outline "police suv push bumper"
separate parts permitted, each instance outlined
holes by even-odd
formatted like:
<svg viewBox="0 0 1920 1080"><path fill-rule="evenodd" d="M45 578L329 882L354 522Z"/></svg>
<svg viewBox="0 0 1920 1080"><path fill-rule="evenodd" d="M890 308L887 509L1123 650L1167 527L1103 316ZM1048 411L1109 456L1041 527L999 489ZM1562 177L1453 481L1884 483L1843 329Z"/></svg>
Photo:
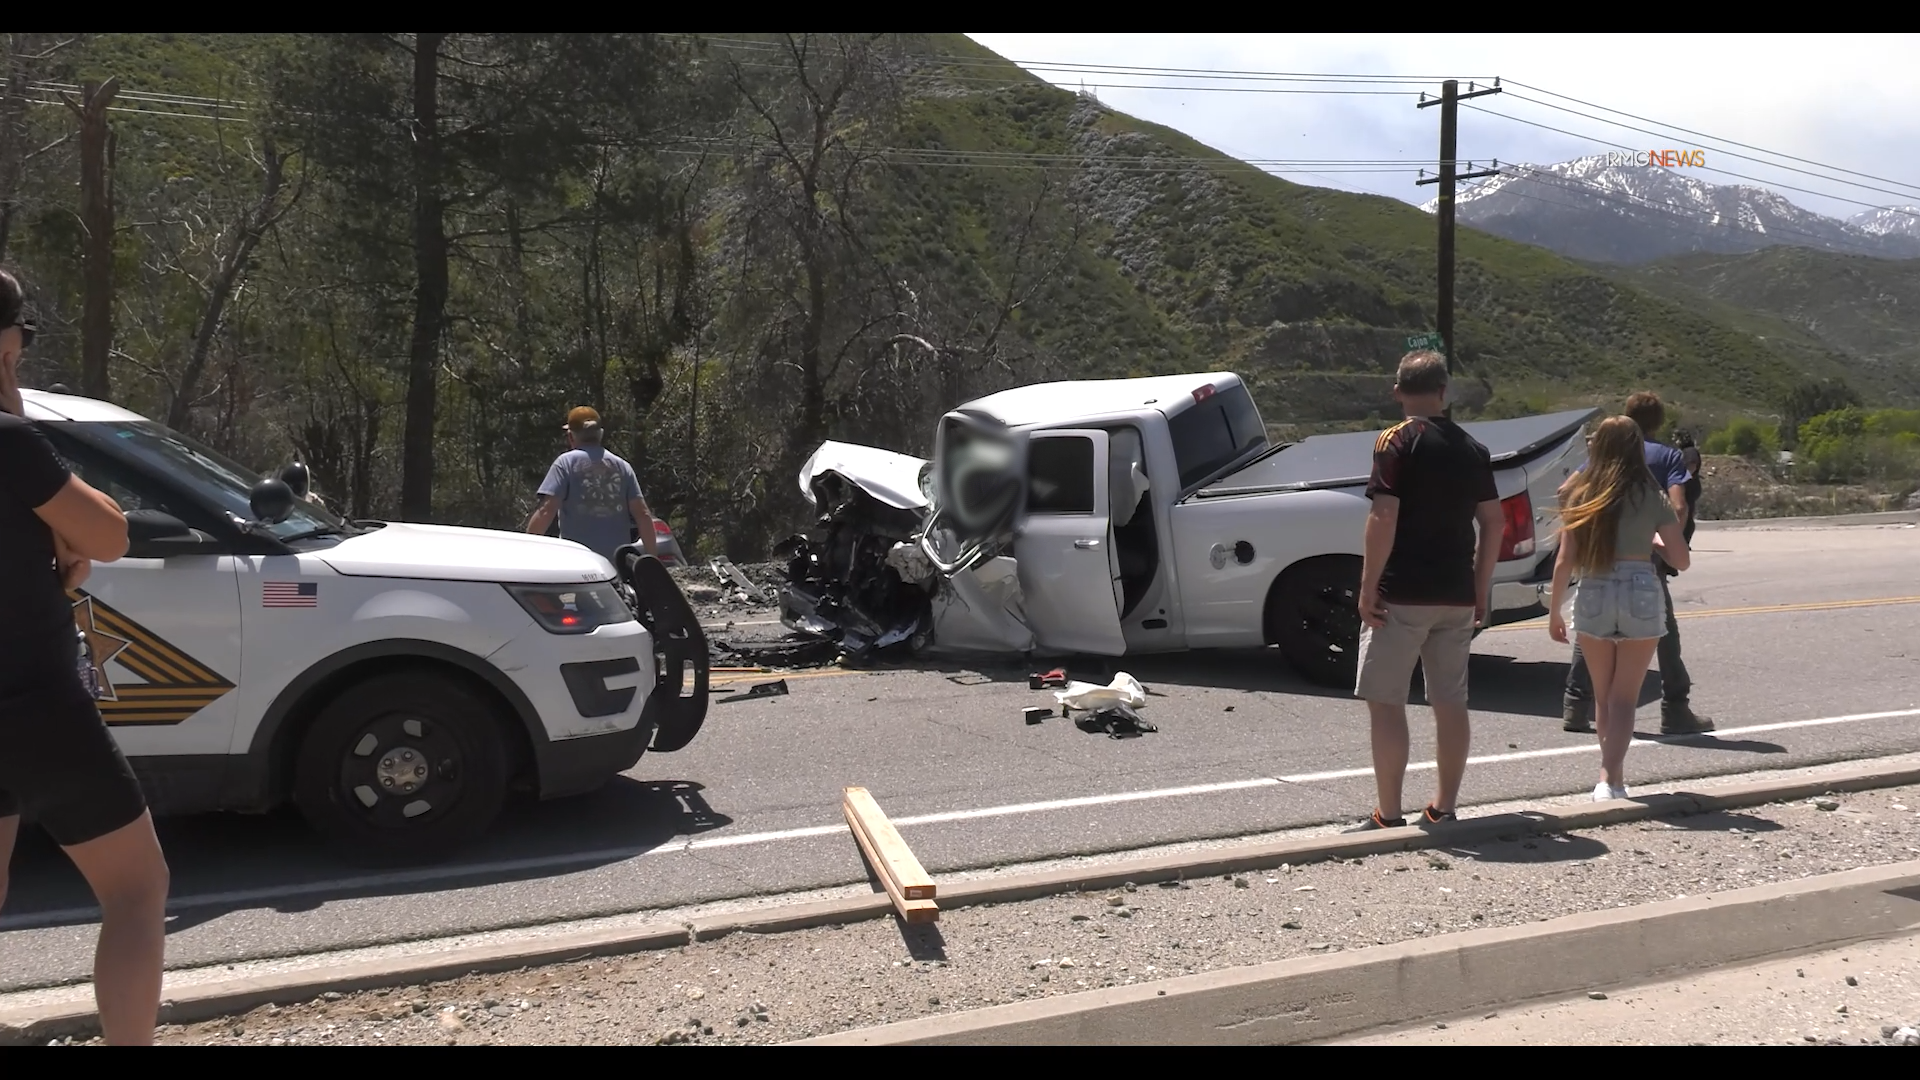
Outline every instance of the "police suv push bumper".
<svg viewBox="0 0 1920 1080"><path fill-rule="evenodd" d="M629 633L610 640L610 655L558 664L558 675L577 719L567 724L546 723L546 738L536 738L534 747L541 799L561 797L592 791L638 762L645 751L671 752L687 745L703 725L708 703L709 656L707 643L694 611L659 561L630 545L617 551L615 564L638 623L623 624ZM641 641L652 645L652 656L632 651ZM576 641L595 639L615 627L604 627Z"/></svg>

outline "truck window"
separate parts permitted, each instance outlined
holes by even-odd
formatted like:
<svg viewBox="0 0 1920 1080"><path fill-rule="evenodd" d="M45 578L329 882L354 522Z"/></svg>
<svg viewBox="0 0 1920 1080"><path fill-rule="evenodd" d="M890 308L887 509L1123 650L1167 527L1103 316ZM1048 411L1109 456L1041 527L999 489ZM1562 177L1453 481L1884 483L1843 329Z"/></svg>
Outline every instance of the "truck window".
<svg viewBox="0 0 1920 1080"><path fill-rule="evenodd" d="M1221 391L1169 417L1168 423L1183 490L1191 487L1250 450L1266 443L1266 432L1250 394L1243 384Z"/></svg>
<svg viewBox="0 0 1920 1080"><path fill-rule="evenodd" d="M1094 448L1092 440L1082 436L1060 436L1032 439L1028 449L1028 512L1040 514L1091 514L1095 508Z"/></svg>

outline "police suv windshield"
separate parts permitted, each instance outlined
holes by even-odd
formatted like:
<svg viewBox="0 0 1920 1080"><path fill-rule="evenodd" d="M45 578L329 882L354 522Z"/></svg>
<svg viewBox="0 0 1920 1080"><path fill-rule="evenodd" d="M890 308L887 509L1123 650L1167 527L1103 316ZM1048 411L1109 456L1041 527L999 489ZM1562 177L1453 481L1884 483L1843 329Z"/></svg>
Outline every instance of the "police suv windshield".
<svg viewBox="0 0 1920 1080"><path fill-rule="evenodd" d="M73 423L69 428L100 450L123 460L130 460L151 471L159 473L199 501L241 523L254 521L249 495L260 477L221 453L153 421L95 422ZM254 525L255 531L264 531L283 541L300 537L333 534L351 535L356 529L317 503L296 500L290 513L281 523Z"/></svg>

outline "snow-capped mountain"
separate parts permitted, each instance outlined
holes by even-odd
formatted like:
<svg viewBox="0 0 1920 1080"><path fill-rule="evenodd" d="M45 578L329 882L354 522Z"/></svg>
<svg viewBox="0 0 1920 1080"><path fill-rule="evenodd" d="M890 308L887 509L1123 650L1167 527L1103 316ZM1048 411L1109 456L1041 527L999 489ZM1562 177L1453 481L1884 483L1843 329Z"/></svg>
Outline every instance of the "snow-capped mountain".
<svg viewBox="0 0 1920 1080"><path fill-rule="evenodd" d="M1869 233L1879 236L1893 235L1920 238L1920 204L1897 207L1884 207L1866 211L1849 218L1849 223Z"/></svg>
<svg viewBox="0 0 1920 1080"><path fill-rule="evenodd" d="M1458 194L1457 215L1461 223L1577 259L1632 264L1687 252L1742 253L1777 244L1897 258L1920 257L1920 220L1891 209L1871 211L1850 222L1812 212L1763 187L1708 184L1680 166L1611 164L1604 156L1548 165L1501 165L1502 173Z"/></svg>

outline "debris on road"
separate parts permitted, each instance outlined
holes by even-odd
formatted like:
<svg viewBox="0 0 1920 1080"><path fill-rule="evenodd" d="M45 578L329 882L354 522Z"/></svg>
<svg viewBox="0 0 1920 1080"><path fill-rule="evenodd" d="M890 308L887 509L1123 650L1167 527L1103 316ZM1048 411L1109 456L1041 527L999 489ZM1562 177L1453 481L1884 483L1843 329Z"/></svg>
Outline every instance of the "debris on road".
<svg viewBox="0 0 1920 1080"><path fill-rule="evenodd" d="M756 684L748 688L746 692L719 699L714 703L720 704L788 695L789 691L785 678L771 682Z"/></svg>
<svg viewBox="0 0 1920 1080"><path fill-rule="evenodd" d="M1064 669L1057 668L1043 673L1033 673L1029 675L1029 688L1033 690L1048 689L1058 687L1064 687L1068 685L1068 679Z"/></svg>
<svg viewBox="0 0 1920 1080"><path fill-rule="evenodd" d="M1023 710L1023 715L1026 725L1037 725L1047 718L1053 715L1053 709L1045 707L1028 707Z"/></svg>
<svg viewBox="0 0 1920 1080"><path fill-rule="evenodd" d="M1056 701L1064 709L1095 712L1118 705L1140 708L1147 704L1147 694L1141 684L1129 673L1119 672L1107 686L1072 681L1055 694Z"/></svg>
<svg viewBox="0 0 1920 1080"><path fill-rule="evenodd" d="M937 888L919 861L867 790L860 787L847 787L843 795L843 814L868 864L892 900L901 920L909 924L931 923L938 920Z"/></svg>

